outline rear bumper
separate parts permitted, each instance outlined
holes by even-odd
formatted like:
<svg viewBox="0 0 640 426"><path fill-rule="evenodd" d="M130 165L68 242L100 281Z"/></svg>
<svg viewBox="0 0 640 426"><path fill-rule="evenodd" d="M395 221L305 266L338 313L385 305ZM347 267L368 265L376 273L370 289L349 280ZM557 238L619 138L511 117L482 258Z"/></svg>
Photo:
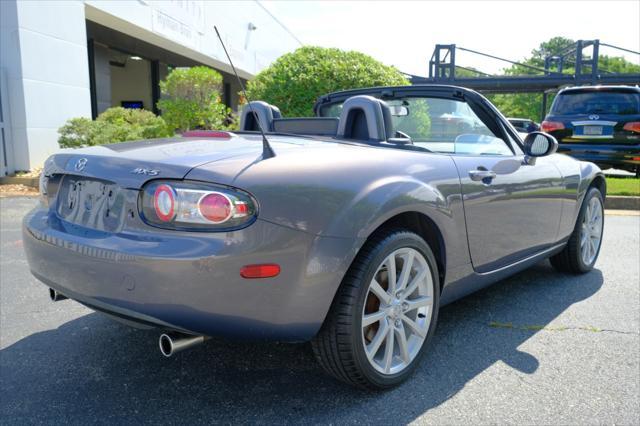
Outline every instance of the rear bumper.
<svg viewBox="0 0 640 426"><path fill-rule="evenodd" d="M592 162L602 166L603 165L632 170L640 166L640 144L636 145L597 144L569 143L559 143L558 152L563 153L580 160Z"/></svg>
<svg viewBox="0 0 640 426"><path fill-rule="evenodd" d="M342 246L349 246L260 220L243 230L225 233L188 233L153 231L104 235L95 235L76 226L70 227L49 211L37 208L26 216L23 222L23 240L29 266L34 276L66 296L99 311L142 324L197 334L291 341L307 340L314 336L323 321L340 278L342 267L328 264L322 253L332 250L335 257ZM251 280L240 278L239 271L242 266L256 263L278 263L283 271L277 277ZM313 271L306 267L311 260L314 264Z"/></svg>

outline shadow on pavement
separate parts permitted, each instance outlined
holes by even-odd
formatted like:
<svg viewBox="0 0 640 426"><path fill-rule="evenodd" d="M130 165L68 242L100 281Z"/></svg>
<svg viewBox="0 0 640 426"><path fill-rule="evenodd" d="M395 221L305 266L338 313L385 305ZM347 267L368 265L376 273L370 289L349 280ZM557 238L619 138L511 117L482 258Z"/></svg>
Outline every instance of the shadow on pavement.
<svg viewBox="0 0 640 426"><path fill-rule="evenodd" d="M344 423L351 422L404 424L452 397L472 379L499 360L520 372L531 374L538 369L538 359L519 350L519 346L573 304L589 297L598 291L604 281L599 270L580 277L558 275L546 262L444 308L441 312L439 326L430 349L413 378L399 388L383 393L369 393L350 388L324 375L316 363L308 345L292 345L272 343L245 343L214 339L199 347L168 359L162 358L157 346L158 332L130 329L95 313L68 322L57 329L31 335L0 351L2 392L0 405L3 423L67 422L132 423L144 422L199 423L221 422L246 423ZM491 321L530 326L530 330L491 327Z"/></svg>

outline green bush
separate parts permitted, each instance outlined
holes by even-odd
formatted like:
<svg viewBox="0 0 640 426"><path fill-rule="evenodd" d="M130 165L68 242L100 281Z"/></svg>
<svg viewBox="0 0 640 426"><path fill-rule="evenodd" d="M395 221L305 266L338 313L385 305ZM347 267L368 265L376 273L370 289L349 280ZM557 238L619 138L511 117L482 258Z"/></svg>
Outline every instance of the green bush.
<svg viewBox="0 0 640 426"><path fill-rule="evenodd" d="M408 80L394 67L386 66L367 55L353 51L343 51L333 48L311 47L302 47L277 59L273 64L258 74L255 79L248 83L248 94L251 99L265 101L278 107L285 116L313 116L313 104L319 96L335 91L374 86L385 86L408 85Z"/></svg>
<svg viewBox="0 0 640 426"><path fill-rule="evenodd" d="M174 133L169 129L163 119L146 110L128 109L120 107L114 107L106 110L93 121L87 118L74 118L69 120L58 131L60 136L58 142L61 148L73 148L122 142L131 140L150 139L170 136Z"/></svg>
<svg viewBox="0 0 640 426"><path fill-rule="evenodd" d="M80 118L75 118L69 119L58 131L59 135L58 143L61 148L73 148L94 145L92 142L93 138L93 132L94 122L87 118L82 117Z"/></svg>
<svg viewBox="0 0 640 426"><path fill-rule="evenodd" d="M183 131L194 129L230 129L236 124L231 110L220 101L220 92L222 85L222 76L212 69L202 66L196 67L174 69L160 85L162 93L166 98L159 101L157 105L162 112L162 116L170 128L174 130Z"/></svg>
<svg viewBox="0 0 640 426"><path fill-rule="evenodd" d="M99 123L105 123L114 126L117 134L118 141L125 140L158 138L172 135L172 133L168 128L165 120L149 111L141 109L128 109L120 107L114 107L106 110L98 116L96 121ZM125 137L129 139L121 139Z"/></svg>

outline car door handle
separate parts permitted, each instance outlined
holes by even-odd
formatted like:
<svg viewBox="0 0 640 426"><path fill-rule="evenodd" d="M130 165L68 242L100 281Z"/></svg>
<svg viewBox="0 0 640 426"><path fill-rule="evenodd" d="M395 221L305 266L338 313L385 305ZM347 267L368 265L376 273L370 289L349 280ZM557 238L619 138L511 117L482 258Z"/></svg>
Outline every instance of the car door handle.
<svg viewBox="0 0 640 426"><path fill-rule="evenodd" d="M483 181L487 180L489 181L495 178L497 174L493 171L487 170L472 170L468 172L471 179L471 180L476 181Z"/></svg>

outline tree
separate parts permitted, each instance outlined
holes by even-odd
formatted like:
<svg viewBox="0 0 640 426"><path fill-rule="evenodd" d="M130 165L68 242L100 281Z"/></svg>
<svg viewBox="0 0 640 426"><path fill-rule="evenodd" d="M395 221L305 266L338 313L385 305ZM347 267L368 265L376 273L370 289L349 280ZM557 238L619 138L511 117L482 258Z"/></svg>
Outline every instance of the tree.
<svg viewBox="0 0 640 426"><path fill-rule="evenodd" d="M273 64L258 74L255 79L249 82L247 90L249 97L254 100L262 100L279 107L284 116L313 116L312 106L319 96L335 91L374 86L385 86L408 85L409 81L395 67L387 66L360 52L339 50L334 48L310 47L302 47L277 59Z"/></svg>
<svg viewBox="0 0 640 426"><path fill-rule="evenodd" d="M565 54L575 46L575 41L564 37L557 36L550 39L550 40L540 43L539 47L532 50L532 57L525 62L529 65L533 65L544 69L544 62L546 57L551 56L557 56ZM575 53L571 53L566 56L565 60L568 62L575 62Z"/></svg>
<svg viewBox="0 0 640 426"><path fill-rule="evenodd" d="M536 121L540 119L541 114L542 94L538 93L514 93L512 94L495 94L487 97L506 115L513 117L528 118ZM539 68L544 68L544 59L548 56L556 56L567 53L575 44L574 40L562 37L554 37L549 40L541 43L537 48L532 50L530 57L521 62L527 65ZM640 65L628 61L622 57L615 57L604 55L599 55L598 66L601 73L640 73ZM515 64L503 71L507 75L542 75L544 72ZM575 53L568 53L564 58L563 74L573 74L575 70L575 64L576 58ZM554 95L548 98L547 108L550 108Z"/></svg>
<svg viewBox="0 0 640 426"><path fill-rule="evenodd" d="M640 64L634 63L631 62L622 57L613 57L600 54L598 64L601 72L620 73L640 73Z"/></svg>
<svg viewBox="0 0 640 426"><path fill-rule="evenodd" d="M487 95L488 99L507 117L526 118L538 122L541 116L542 98L542 94L538 93L510 93L508 94L499 94ZM549 97L547 105L547 113L554 97Z"/></svg>
<svg viewBox="0 0 640 426"><path fill-rule="evenodd" d="M456 66L456 69L455 74L457 78L472 78L485 76L486 74L481 71L478 70L473 67L464 67Z"/></svg>
<svg viewBox="0 0 640 426"><path fill-rule="evenodd" d="M172 130L184 131L195 129L228 129L234 125L232 111L221 102L220 93L222 85L222 76L213 69L203 66L189 68L179 68L172 70L165 80L159 83L162 93L166 98L159 101L157 105L162 112L162 116Z"/></svg>

